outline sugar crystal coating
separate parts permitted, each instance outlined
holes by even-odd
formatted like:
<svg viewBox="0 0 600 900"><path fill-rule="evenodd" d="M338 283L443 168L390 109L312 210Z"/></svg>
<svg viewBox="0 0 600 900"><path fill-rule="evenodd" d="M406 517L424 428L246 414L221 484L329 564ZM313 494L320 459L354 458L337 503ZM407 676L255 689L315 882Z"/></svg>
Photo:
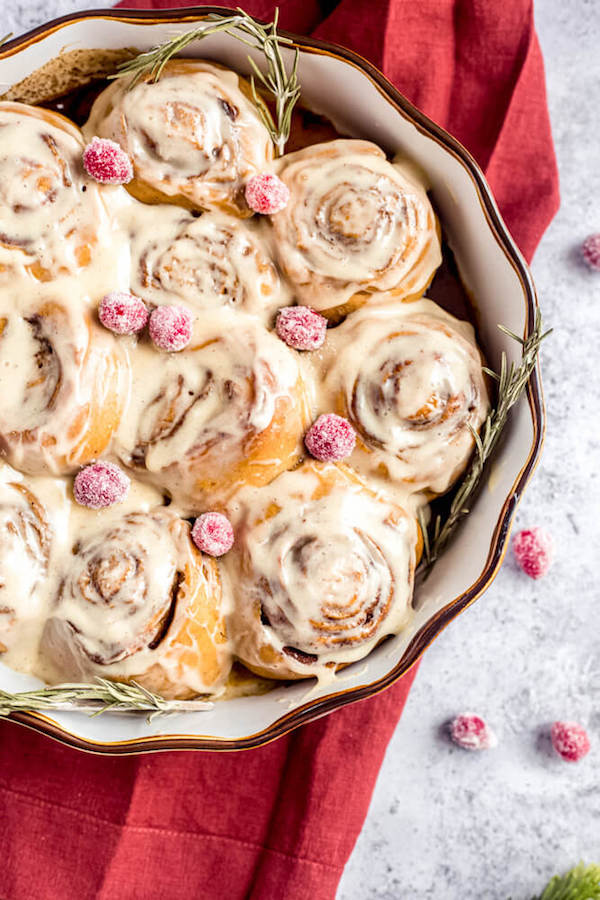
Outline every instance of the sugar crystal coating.
<svg viewBox="0 0 600 900"><path fill-rule="evenodd" d="M159 306L152 312L149 322L149 333L154 344L160 349L172 352L180 351L188 344L192 336L193 324L193 317L187 308L180 306Z"/></svg>
<svg viewBox="0 0 600 900"><path fill-rule="evenodd" d="M465 750L477 751L494 748L497 744L497 739L494 733L482 718L472 713L464 713L454 718L450 725L450 735L453 742Z"/></svg>
<svg viewBox="0 0 600 900"><path fill-rule="evenodd" d="M534 579L539 579L546 574L551 564L553 552L553 544L551 536L545 531L537 526L533 528L522 530L516 534L513 540L513 552L517 562L525 574Z"/></svg>
<svg viewBox="0 0 600 900"><path fill-rule="evenodd" d="M576 762L583 758L590 751L590 741L586 730L580 724L573 722L569 722L557 721L552 724L551 731L551 738L554 749L564 760L571 762Z"/></svg>
<svg viewBox="0 0 600 900"><path fill-rule="evenodd" d="M133 179L133 169L131 161L123 149L114 141L104 138L94 137L84 150L83 159L84 168L89 175L97 181L103 184L127 184Z"/></svg>
<svg viewBox="0 0 600 900"><path fill-rule="evenodd" d="M226 516L217 512L207 512L197 518L192 529L192 538L195 544L202 552L214 557L220 557L230 550L234 542L234 533L232 525Z"/></svg>
<svg viewBox="0 0 600 900"><path fill-rule="evenodd" d="M592 234L585 240L582 246L582 250L583 258L590 268L600 271L600 234Z"/></svg>
<svg viewBox="0 0 600 900"><path fill-rule="evenodd" d="M100 303L98 313L101 323L108 329L119 335L129 335L141 331L147 323L149 315L146 306L140 298L125 292L115 291L106 295Z"/></svg>
<svg viewBox="0 0 600 900"><path fill-rule="evenodd" d="M265 215L274 214L284 209L289 201L290 195L289 187L275 175L270 173L262 173L251 177L245 185L245 198L248 205L254 212Z"/></svg>
<svg viewBox="0 0 600 900"><path fill-rule="evenodd" d="M305 445L312 456L321 461L339 461L349 456L353 451L356 440L356 433L348 420L335 414L324 414L319 417L308 431L305 437Z"/></svg>
<svg viewBox="0 0 600 900"><path fill-rule="evenodd" d="M326 319L308 307L300 306L290 306L279 311L276 323L276 333L287 345L296 350L315 350L322 346L326 337L327 323Z"/></svg>
<svg viewBox="0 0 600 900"><path fill-rule="evenodd" d="M73 492L76 502L81 505L93 509L102 509L123 501L127 495L130 485L130 478L116 465L109 462L98 462L82 468L74 479Z"/></svg>

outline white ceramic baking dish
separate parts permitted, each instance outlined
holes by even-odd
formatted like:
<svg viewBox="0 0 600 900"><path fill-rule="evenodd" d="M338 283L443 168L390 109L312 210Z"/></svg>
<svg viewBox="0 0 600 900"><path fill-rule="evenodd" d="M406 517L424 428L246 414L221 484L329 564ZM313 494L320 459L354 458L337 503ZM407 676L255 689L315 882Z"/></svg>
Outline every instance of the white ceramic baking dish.
<svg viewBox="0 0 600 900"><path fill-rule="evenodd" d="M144 717L110 714L91 718L82 713L18 714L15 720L77 747L103 752L122 753L174 748L238 749L258 746L297 726L380 691L403 675L447 624L487 589L501 564L514 511L539 455L543 436L544 415L540 381L536 371L522 400L515 409L480 494L458 535L416 597L416 614L408 630L379 646L367 659L343 671L332 685L316 690L311 682L280 686L267 694L217 702L211 711L181 714L147 723ZM390 152L400 152L418 162L430 182L432 198L468 292L476 299L480 337L489 363L497 368L502 350L515 360L520 348L496 327L499 322L519 334L531 333L537 297L529 270L503 223L490 189L477 165L461 145L411 105L374 67L353 53L337 46L291 35L300 50L299 76L303 98L313 109L331 118L343 133L372 140ZM204 7L182 11L101 11L76 14L56 20L5 45L0 52L0 92L17 83L65 49L136 47L143 51L179 31L190 29L208 13L227 11ZM248 74L247 47L224 33L187 48L186 55L201 54ZM0 688L14 692L34 687L36 680L0 666Z"/></svg>

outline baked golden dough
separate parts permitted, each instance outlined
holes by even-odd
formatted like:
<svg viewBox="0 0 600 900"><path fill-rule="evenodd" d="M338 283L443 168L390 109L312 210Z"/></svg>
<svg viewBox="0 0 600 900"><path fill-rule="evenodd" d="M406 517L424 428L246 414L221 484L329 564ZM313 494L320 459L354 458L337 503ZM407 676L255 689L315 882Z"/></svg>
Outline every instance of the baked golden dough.
<svg viewBox="0 0 600 900"><path fill-rule="evenodd" d="M295 464L301 455L303 434L310 421L309 403L296 355L252 316L225 311L197 320L191 343L179 353L164 355L152 369L148 362L148 352L156 359L156 351L140 345L132 354L134 396L129 411L129 427L120 434L121 445L117 448L122 460L144 478L164 489L181 508L194 514L221 502L243 484L264 484Z"/></svg>
<svg viewBox="0 0 600 900"><path fill-rule="evenodd" d="M40 282L52 281L60 275L75 275L89 264L98 243L106 242L110 235L110 219L99 186L84 173L82 162L84 143L80 130L65 117L52 111L6 100L0 103L0 285L13 285L18 276L25 274Z"/></svg>
<svg viewBox="0 0 600 900"><path fill-rule="evenodd" d="M144 216L137 215L131 243L131 288L134 293L155 304L184 304L201 313L226 307L257 315L266 322L271 321L277 309L285 304L291 293L284 285L259 229L219 212L207 212L198 217L178 207L163 206L159 217L152 206Z"/></svg>
<svg viewBox="0 0 600 900"><path fill-rule="evenodd" d="M4 653L11 646L27 638L27 628L43 614L46 600L43 582L47 573L53 535L46 510L34 493L24 483L0 480L0 599L0 653Z"/></svg>
<svg viewBox="0 0 600 900"><path fill-rule="evenodd" d="M366 141L341 139L311 146L282 157L277 164L278 174L290 190L290 200L285 209L271 216L278 260L294 286L300 301L332 319L338 319L365 304L379 303L378 292L389 291L402 300L416 299L424 293L441 261L439 225L424 188L408 167L389 163L380 147Z"/></svg>
<svg viewBox="0 0 600 900"><path fill-rule="evenodd" d="M236 590L236 606L230 627L235 653L250 670L264 677L293 679L322 674L325 667L336 667L365 656L385 635L396 633L409 618L415 567L421 550L419 529L414 519L393 501L375 493L348 466L308 461L294 471L282 474L271 485L237 496L236 544L226 559L226 566Z"/></svg>
<svg viewBox="0 0 600 900"><path fill-rule="evenodd" d="M216 690L223 683L231 665L223 616L223 593L216 561L203 556L191 542L189 525L165 508L148 513L129 513L106 528L85 536L76 546L63 574L56 608L46 627L42 642L43 651L61 678L72 680L100 675L111 678L133 680L166 697L184 697Z"/></svg>
<svg viewBox="0 0 600 900"><path fill-rule="evenodd" d="M469 329L421 298L441 261L439 225L421 177L407 162L389 161L380 147L365 141L340 139L305 147L274 161L272 143L244 79L213 62L172 60L158 83L117 81L98 95L84 134L115 139L132 160L135 178L126 188L97 185L82 173L83 138L75 126L53 112L0 102L0 193L5 199L0 237L0 373L5 401L0 409L0 451L28 477L0 484L0 515L7 523L11 559L28 559L29 569L6 565L7 580L37 605L44 676L50 680L131 679L164 696L181 698L222 691L234 655L264 678L327 678L405 627L411 616L414 573L423 544L415 513L430 493L446 490L465 465L488 404L479 354ZM108 291L139 294L148 307L184 304L195 318L192 340L181 352L160 352L145 332L117 337L101 327L90 312ZM121 506L95 512L73 504L70 480L36 478L37 474L68 475L99 457L128 467L132 490ZM345 465L308 460L302 437L317 414L335 411L349 418L358 434L357 449ZM296 302L318 309L332 321L323 348L311 354L292 351L272 330L277 310ZM227 513L235 529L235 547L219 560L205 557L193 546L185 519L213 509ZM260 172L277 172L290 189L290 202L280 213L250 220L243 190L250 176ZM294 136L302 143L328 137L327 127L308 118ZM9 131L16 120L36 151L31 165ZM4 634L18 634L23 609L7 602ZM8 649L7 664L22 664Z"/></svg>
<svg viewBox="0 0 600 900"><path fill-rule="evenodd" d="M396 303L358 312L333 331L331 339L331 363L324 380L339 414L349 418L357 432L358 440L353 462L361 468L394 483L407 482L413 490L425 490L436 495L445 492L464 470L474 448L473 432L478 430L487 415L489 402L480 353L476 345L471 326L453 319L429 300L407 305Z"/></svg>
<svg viewBox="0 0 600 900"><path fill-rule="evenodd" d="M54 300L28 306L4 295L0 300L0 388L3 394L0 409L0 448L8 462L20 470L32 474L66 474L100 456L108 447L120 421L129 390L129 365L120 345L112 335L93 321L86 309L77 310Z"/></svg>
<svg viewBox="0 0 600 900"><path fill-rule="evenodd" d="M136 198L146 203L173 203L193 209L218 209L243 218L252 215L244 200L243 188L249 177L270 167L273 156L273 145L269 134L251 97L249 85L235 73L213 63L196 60L175 59L167 63L158 82L142 80L130 90L128 79L118 79L102 92L95 102L84 130L89 139L96 135L114 140L128 153L134 168L134 178L126 187Z"/></svg>

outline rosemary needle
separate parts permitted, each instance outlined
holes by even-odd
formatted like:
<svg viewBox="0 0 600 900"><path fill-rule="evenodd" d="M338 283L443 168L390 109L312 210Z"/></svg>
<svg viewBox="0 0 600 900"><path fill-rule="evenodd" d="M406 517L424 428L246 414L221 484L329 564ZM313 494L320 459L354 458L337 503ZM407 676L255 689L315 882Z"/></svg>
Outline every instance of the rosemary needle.
<svg viewBox="0 0 600 900"><path fill-rule="evenodd" d="M470 502L481 480L485 465L496 446L506 424L509 411L521 397L528 383L536 363L542 341L549 335L550 331L542 333L542 316L538 308L532 333L525 340L502 326L497 326L507 335L522 345L522 356L519 364L512 363L508 365L506 354L502 353L500 374L484 367L484 371L497 382L497 404L488 414L479 433L473 431L475 449L472 460L456 490L446 516L438 515L427 525L423 510L419 510L419 522L423 536L423 555L419 571L425 578L452 538L458 525L470 513Z"/></svg>
<svg viewBox="0 0 600 900"><path fill-rule="evenodd" d="M121 64L113 78L132 77L128 88L132 88L143 78L153 81L159 80L167 62L190 44L220 32L225 32L250 47L263 53L266 64L266 72L262 71L249 55L248 60L253 73L250 77L252 95L264 124L268 131L279 155L283 154L290 133L292 112L300 96L300 87L297 76L299 52L296 47L293 63L288 73L281 52L281 45L292 45L291 39L280 36L277 31L278 9L271 23L263 25L238 8L237 14L226 17L216 14L209 14L202 25L185 33L176 35L165 42ZM275 119L258 94L257 82L274 98Z"/></svg>
<svg viewBox="0 0 600 900"><path fill-rule="evenodd" d="M149 691L136 683L120 683L97 677L94 682L87 684L66 684L13 694L0 690L0 718L5 717L14 712L24 711L71 710L88 712L92 715L98 715L108 711L137 712L147 712L149 721L158 716L178 712L206 710L212 708L212 704L203 700L179 701L165 699Z"/></svg>

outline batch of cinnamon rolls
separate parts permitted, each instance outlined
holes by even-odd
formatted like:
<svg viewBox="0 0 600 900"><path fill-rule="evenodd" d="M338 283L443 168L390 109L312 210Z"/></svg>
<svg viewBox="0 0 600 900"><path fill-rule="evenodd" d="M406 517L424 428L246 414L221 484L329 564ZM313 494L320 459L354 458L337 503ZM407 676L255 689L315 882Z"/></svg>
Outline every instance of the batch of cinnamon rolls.
<svg viewBox="0 0 600 900"><path fill-rule="evenodd" d="M416 511L452 486L466 466L489 403L473 329L424 296L441 260L440 229L421 178L407 161L391 160L369 141L339 138L276 157L269 132L242 77L210 62L178 60L168 64L158 82L115 80L99 93L83 131L56 112L15 102L0 102L0 661L53 683L102 677L134 681L169 698L224 694L233 663L264 679L327 678L406 626L411 616L414 577L422 546ZM145 330L123 335L102 325L97 311L104 298L117 292L141 299L150 315L160 307L183 307L191 315L192 333L182 350L160 349ZM96 509L75 501L75 476L98 461L116 465L129 482L123 499ZM84 150L95 137L118 145L131 165L132 177L118 185L90 174L83 164ZM308 306L328 327L314 349L298 349L276 325L282 310ZM191 538L194 521L207 512L220 512L233 527L233 547L221 556L204 553ZM305 436L321 416L352 428L352 446L343 454L309 449ZM247 185L266 174L284 199L277 212L256 212L249 206Z"/></svg>

